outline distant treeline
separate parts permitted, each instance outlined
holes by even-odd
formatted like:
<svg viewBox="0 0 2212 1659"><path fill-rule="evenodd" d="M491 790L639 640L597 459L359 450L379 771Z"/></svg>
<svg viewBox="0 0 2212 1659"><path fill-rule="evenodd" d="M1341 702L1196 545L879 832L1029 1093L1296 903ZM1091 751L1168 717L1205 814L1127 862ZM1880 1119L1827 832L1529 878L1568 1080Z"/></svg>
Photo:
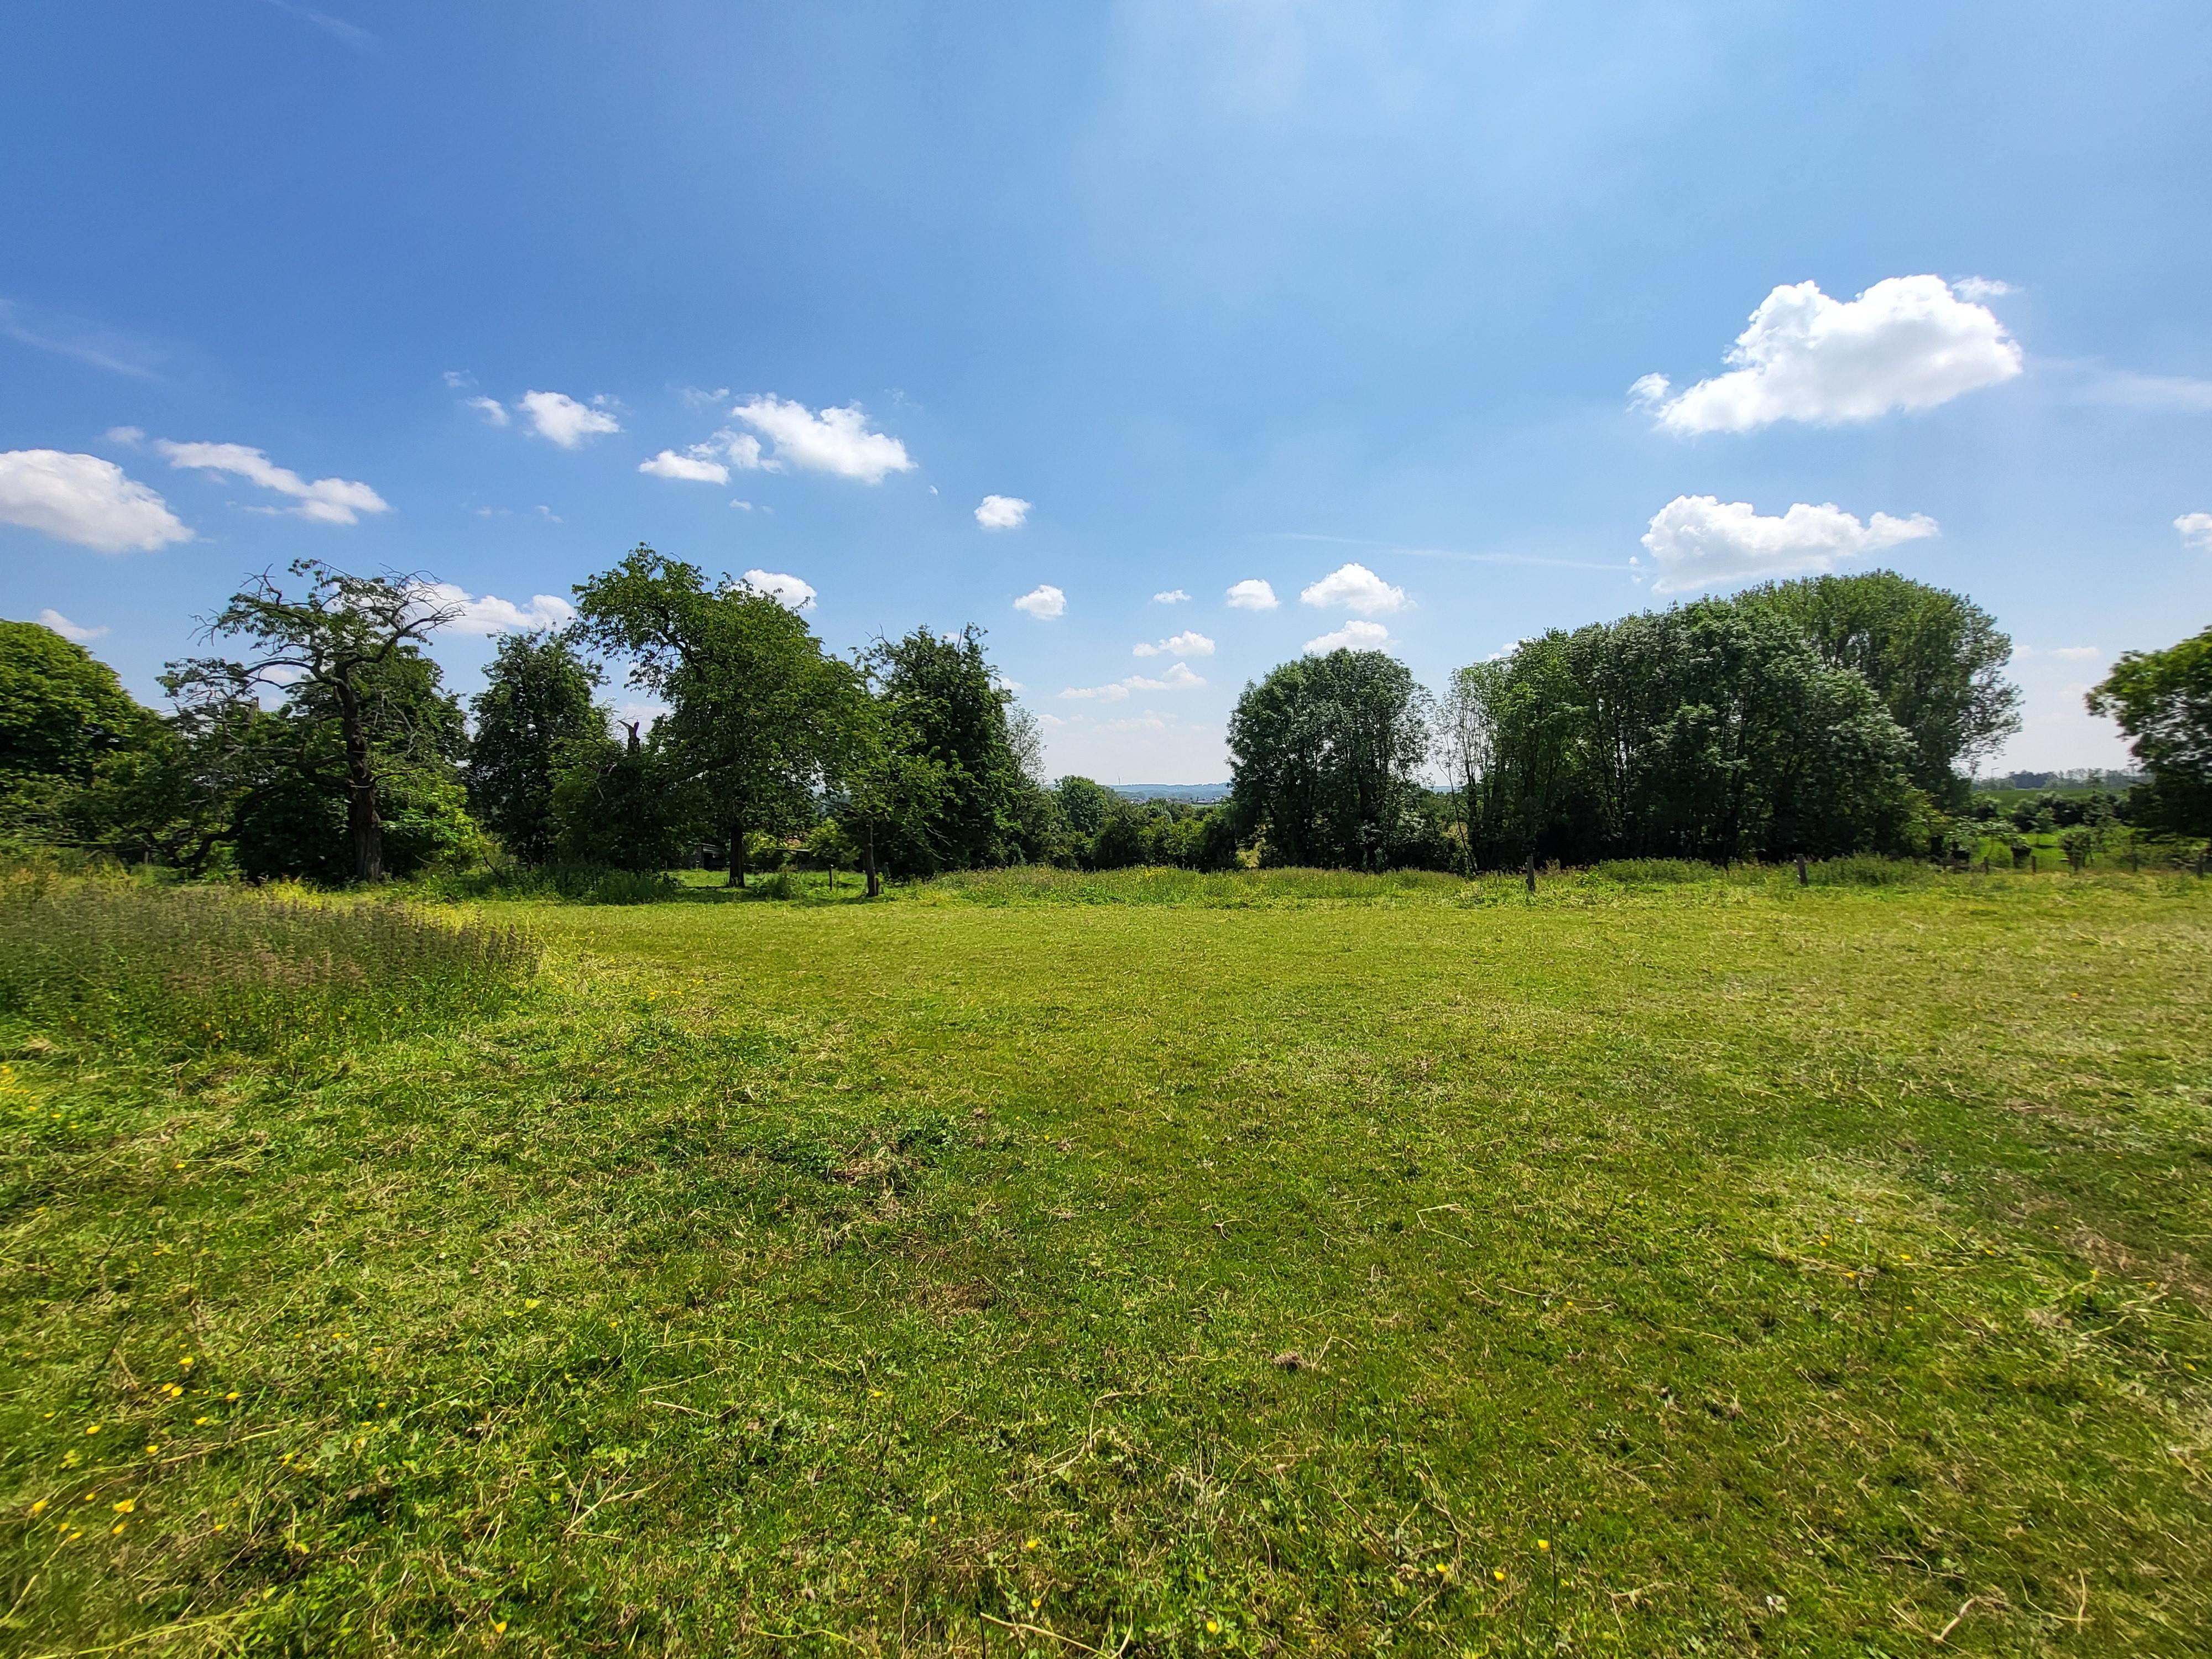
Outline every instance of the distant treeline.
<svg viewBox="0 0 2212 1659"><path fill-rule="evenodd" d="M1510 655L1465 667L1434 697L1387 654L1343 650L1285 663L1243 691L1228 725L1232 778L1225 800L1134 799L1081 777L1043 780L1037 729L991 665L981 631L920 629L838 657L778 598L643 548L576 587L578 621L564 632L507 635L465 712L422 645L456 616L427 575L357 577L310 561L252 580L203 626L215 653L169 665L167 713L141 708L84 648L35 623L0 623L0 846L69 846L204 874L348 882L485 861L643 872L704 862L742 884L749 866L803 855L881 878L1009 865L1474 868L1643 857L1729 860L1932 851L1975 830L1966 772L2018 725L2018 692L2002 678L2010 643L1970 600L1888 573L1784 583L1523 641ZM2125 657L2092 699L2129 730L2150 775L2110 812L2167 833L2203 834L2211 633L2164 653ZM667 712L649 725L620 725L598 697L612 662Z"/></svg>
<svg viewBox="0 0 2212 1659"><path fill-rule="evenodd" d="M2104 790L2118 793L2147 781L2144 774L2131 771L2095 769L2075 769L2056 771L2021 770L2000 775L1977 777L1972 787L1978 791L2060 791Z"/></svg>

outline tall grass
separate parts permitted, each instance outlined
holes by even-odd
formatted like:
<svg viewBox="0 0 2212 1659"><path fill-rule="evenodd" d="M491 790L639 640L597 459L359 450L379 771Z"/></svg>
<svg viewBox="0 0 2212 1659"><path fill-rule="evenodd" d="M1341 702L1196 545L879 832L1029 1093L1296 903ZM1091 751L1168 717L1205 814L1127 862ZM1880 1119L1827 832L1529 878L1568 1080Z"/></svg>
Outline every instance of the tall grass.
<svg viewBox="0 0 2212 1659"><path fill-rule="evenodd" d="M1035 866L1009 869L951 872L901 891L916 901L1003 906L1037 902L1103 905L1182 905L1237 908L1319 902L1433 902L1462 905L1510 902L1526 896L1525 878L1518 872L1486 871L1471 878L1442 872L1401 871L1377 874L1305 868L1244 870L1210 873L1156 866L1091 872ZM1796 884L1795 866L1739 864L1728 867L1693 860L1647 859L1607 861L1589 868L1547 868L1538 872L1538 895L1563 902L1604 901L1638 889L1693 886L1753 890ZM1939 878L1931 866L1909 860L1856 855L1810 864L1807 880L1818 886L1917 886Z"/></svg>
<svg viewBox="0 0 2212 1659"><path fill-rule="evenodd" d="M535 967L536 947L520 929L449 919L401 903L201 887L159 888L127 879L18 871L0 874L0 1020L21 1023L31 1033L173 1055L232 1052L266 1054L374 1041L491 1012L508 1000Z"/></svg>
<svg viewBox="0 0 2212 1659"><path fill-rule="evenodd" d="M667 872L625 871L592 864L569 863L530 867L514 866L465 872L441 872L424 877L412 890L416 896L432 900L494 899L548 900L599 904L634 904L656 902L677 896L682 891L675 878Z"/></svg>
<svg viewBox="0 0 2212 1659"><path fill-rule="evenodd" d="M1424 896L1447 901L1468 887L1460 877L1439 872L1407 871L1376 874L1317 869L1291 868L1207 873L1169 867L1144 867L1102 872L1077 872L1041 865L997 870L950 872L902 891L917 899L1000 905L1035 902L1107 905L1192 905L1230 908L1316 901L1358 901L1387 897Z"/></svg>

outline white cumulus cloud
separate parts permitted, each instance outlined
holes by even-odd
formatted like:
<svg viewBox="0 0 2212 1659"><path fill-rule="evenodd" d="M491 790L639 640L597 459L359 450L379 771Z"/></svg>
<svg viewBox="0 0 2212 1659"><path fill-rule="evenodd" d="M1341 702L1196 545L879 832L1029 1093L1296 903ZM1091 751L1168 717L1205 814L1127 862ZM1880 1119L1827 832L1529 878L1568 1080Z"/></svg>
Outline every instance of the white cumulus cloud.
<svg viewBox="0 0 2212 1659"><path fill-rule="evenodd" d="M1235 583L1226 592L1226 602L1233 608L1259 611L1268 611L1277 608L1279 603L1269 583L1262 579L1247 579Z"/></svg>
<svg viewBox="0 0 2212 1659"><path fill-rule="evenodd" d="M1656 406L1658 423L1674 433L1746 432L1783 420L1828 423L1869 420L1894 410L1926 409L2016 376L2022 372L2022 351L1989 308L1931 275L1885 279L1847 303L1826 296L1813 281L1777 287L1759 306L1727 356L1732 369L1672 396L1665 376L1646 374L1632 387L1632 398Z"/></svg>
<svg viewBox="0 0 2212 1659"><path fill-rule="evenodd" d="M912 471L915 465L899 440L868 428L859 404L811 411L802 404L769 394L752 398L737 405L731 413L774 443L775 461L799 469L824 471L875 485L890 472Z"/></svg>
<svg viewBox="0 0 2212 1659"><path fill-rule="evenodd" d="M1301 602L1316 607L1345 609L1364 615L1389 615L1403 609L1409 604L1402 588L1389 583L1360 562L1349 562L1301 591Z"/></svg>
<svg viewBox="0 0 2212 1659"><path fill-rule="evenodd" d="M1390 642L1388 629L1384 624L1359 620L1350 620L1341 628L1307 641L1304 649L1307 655L1324 654L1340 649L1360 651L1381 651Z"/></svg>
<svg viewBox="0 0 2212 1659"><path fill-rule="evenodd" d="M719 485L728 483L729 467L715 459L715 450L711 445L696 445L681 455L672 449L664 449L654 457L638 465L639 472L668 480L711 483Z"/></svg>
<svg viewBox="0 0 2212 1659"><path fill-rule="evenodd" d="M1152 603L1170 605L1188 602L1191 597L1188 592L1179 588L1156 592L1152 597Z"/></svg>
<svg viewBox="0 0 2212 1659"><path fill-rule="evenodd" d="M115 463L88 454L37 449L0 453L0 520L99 551L155 550L167 544L191 540L191 532L170 512L161 495L127 477Z"/></svg>
<svg viewBox="0 0 2212 1659"><path fill-rule="evenodd" d="M1723 503L1711 495L1677 497L1655 514L1642 540L1659 566L1655 592L1688 592L1719 584L1832 571L1841 559L1876 552L1907 541L1936 536L1940 529L1933 519L1917 514L1903 519L1877 512L1865 523L1832 504L1794 504L1783 515L1761 517L1747 502Z"/></svg>
<svg viewBox="0 0 2212 1659"><path fill-rule="evenodd" d="M575 611L567 599L550 594L534 595L525 607L494 595L474 596L455 583L423 584L416 590L428 605L456 609L459 613L449 625L453 632L466 635L491 635L508 632L532 632L562 629L575 618Z"/></svg>
<svg viewBox="0 0 2212 1659"><path fill-rule="evenodd" d="M2004 296L2018 291L2014 285L2002 280L1973 276L1957 278L1951 284L1952 291L1961 299L1978 302L1987 299Z"/></svg>
<svg viewBox="0 0 2212 1659"><path fill-rule="evenodd" d="M1176 662L1158 678L1137 674L1102 686L1065 689L1060 695L1063 699L1118 702L1126 700L1133 692L1181 690L1202 688L1208 683L1182 662Z"/></svg>
<svg viewBox="0 0 2212 1659"><path fill-rule="evenodd" d="M992 494L986 495L974 511L975 520L983 529L994 531L1017 529L1023 526L1033 503L1020 498Z"/></svg>
<svg viewBox="0 0 2212 1659"><path fill-rule="evenodd" d="M2212 553L2212 513L2195 512L2180 515L2172 522L2185 545Z"/></svg>
<svg viewBox="0 0 2212 1659"><path fill-rule="evenodd" d="M274 465L262 450L233 443L175 442L161 439L153 446L174 468L197 470L239 477L260 488L298 501L299 506L275 510L315 522L335 525L356 525L360 514L380 514L389 510L388 504L367 483L333 477L307 481L289 469Z"/></svg>
<svg viewBox="0 0 2212 1659"><path fill-rule="evenodd" d="M1065 593L1057 586L1047 584L1040 586L1014 601L1014 608L1038 620L1055 619L1064 614L1066 604Z"/></svg>
<svg viewBox="0 0 2212 1659"><path fill-rule="evenodd" d="M793 612L811 609L817 602L817 589L796 575L754 568L744 573L743 580L747 586L774 598Z"/></svg>
<svg viewBox="0 0 2212 1659"><path fill-rule="evenodd" d="M1133 655L1149 658L1165 654L1181 658L1209 656L1214 653L1217 646L1212 639L1194 630L1186 630L1171 637L1155 642L1140 642L1133 647Z"/></svg>
<svg viewBox="0 0 2212 1659"><path fill-rule="evenodd" d="M479 395L464 399L464 406L476 410L483 416L488 423L496 428L506 428L512 422L509 412L499 400L488 396ZM543 396L551 396L558 394L536 394Z"/></svg>
<svg viewBox="0 0 2212 1659"><path fill-rule="evenodd" d="M621 431L618 420L604 408L588 404L559 392L533 391L527 392L518 400L518 407L527 416L538 434L565 449L576 449L588 437Z"/></svg>
<svg viewBox="0 0 2212 1659"><path fill-rule="evenodd" d="M88 628L76 623L58 611L49 608L41 611L38 620L44 626L70 641L83 643L106 636L112 630L106 625Z"/></svg>

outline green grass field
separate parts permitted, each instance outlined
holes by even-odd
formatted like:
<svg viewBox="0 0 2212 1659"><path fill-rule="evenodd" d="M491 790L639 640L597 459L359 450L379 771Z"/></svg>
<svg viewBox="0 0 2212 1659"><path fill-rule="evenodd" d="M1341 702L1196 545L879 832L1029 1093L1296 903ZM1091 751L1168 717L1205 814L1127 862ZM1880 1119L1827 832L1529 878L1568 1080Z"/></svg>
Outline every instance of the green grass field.
<svg viewBox="0 0 2212 1659"><path fill-rule="evenodd" d="M462 907L531 932L543 965L428 1012L428 1029L240 1054L131 1025L20 1011L7 1025L0 1250L8 1370L0 1406L0 1647L14 1654L2202 1654L2212 1649L2212 884L2167 874L1916 878L1886 887L1650 870L1517 883L1285 875L964 878L868 903L747 902L696 889L668 903Z"/></svg>

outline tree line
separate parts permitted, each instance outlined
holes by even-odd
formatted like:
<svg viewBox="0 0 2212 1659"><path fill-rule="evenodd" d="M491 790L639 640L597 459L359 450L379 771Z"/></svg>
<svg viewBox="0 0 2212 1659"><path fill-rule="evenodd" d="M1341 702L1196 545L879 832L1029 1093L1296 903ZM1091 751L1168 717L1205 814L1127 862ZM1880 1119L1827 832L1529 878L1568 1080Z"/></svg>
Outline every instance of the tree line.
<svg viewBox="0 0 2212 1659"><path fill-rule="evenodd" d="M35 623L0 623L0 842L81 846L198 874L365 882L488 857L647 872L706 862L736 885L800 837L814 858L881 879L1017 863L1474 869L1632 857L1754 860L1928 851L1972 822L1967 770L2018 726L2018 692L2002 677L2010 642L1971 600L1887 572L1787 582L1534 639L1455 673L1436 697L1387 654L1346 650L1286 662L1244 690L1228 725L1232 789L1218 806L1130 802L1084 777L1044 781L1036 727L991 667L980 629L915 631L838 656L778 598L642 546L575 588L576 621L563 631L505 635L469 708L447 690L423 644L459 615L425 576L355 576L310 560L251 580L202 627L209 653L168 665L167 715L142 708L90 653ZM2169 652L2127 656L2091 699L2133 735L2148 778L2119 809L2171 834L2206 834L2211 631ZM611 665L665 713L623 726L601 700Z"/></svg>

